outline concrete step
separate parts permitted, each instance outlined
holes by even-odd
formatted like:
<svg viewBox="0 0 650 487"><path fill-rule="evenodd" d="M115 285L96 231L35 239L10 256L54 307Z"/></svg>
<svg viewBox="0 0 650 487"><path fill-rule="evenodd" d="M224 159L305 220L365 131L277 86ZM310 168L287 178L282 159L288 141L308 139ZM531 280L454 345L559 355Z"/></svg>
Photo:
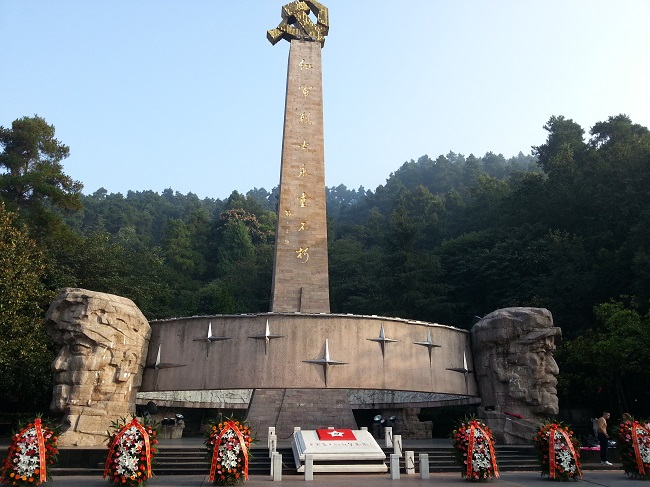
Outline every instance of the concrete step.
<svg viewBox="0 0 650 487"><path fill-rule="evenodd" d="M500 471L534 471L539 469L539 467L533 447L523 446L501 446L503 447L496 446L496 454L498 465ZM405 447L403 451L413 451L416 473L419 473L419 454L429 454L429 471L432 473L451 472L459 471L460 467L457 465L450 447L427 447L417 448ZM405 457L400 458L400 469L406 469ZM393 449L387 448L382 448L389 459Z"/></svg>
<svg viewBox="0 0 650 487"><path fill-rule="evenodd" d="M207 451L204 447L200 447L195 444L187 447L160 447L154 458L153 472L157 475L207 475L209 471ZM52 468L52 473L60 476L71 475L102 475L107 452L105 449L65 449L59 456L59 466ZM496 452L500 471L538 471L539 467L533 447L523 446L496 446ZM450 447L408 447L403 450L414 451L414 456L416 472L419 473L419 454L425 453L429 455L429 469L430 473L459 472L460 468L455 462ZM266 447L252 447L248 473L252 475L269 476L271 461ZM283 475L298 475L294 463L291 447L278 448L283 460ZM620 468L620 462L613 467L604 466L590 458L583 458L582 466L583 470L604 470ZM393 450L385 447L386 465ZM400 468L405 469L405 460L402 456Z"/></svg>

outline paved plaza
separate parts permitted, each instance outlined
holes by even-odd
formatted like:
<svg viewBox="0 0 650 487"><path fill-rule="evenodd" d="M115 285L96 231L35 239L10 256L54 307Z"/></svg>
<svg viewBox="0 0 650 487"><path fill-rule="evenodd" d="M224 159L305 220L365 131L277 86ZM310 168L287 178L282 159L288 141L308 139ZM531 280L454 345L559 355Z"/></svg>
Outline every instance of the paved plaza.
<svg viewBox="0 0 650 487"><path fill-rule="evenodd" d="M314 480L310 482L305 482L304 477L295 475L283 477L281 481L275 483L270 476L253 476L244 484L248 487L266 486L271 487L275 485L282 486L290 485L296 487L304 483L330 487L346 486L363 487L402 487L432 486L441 487L470 485L457 473L432 473L430 479L420 479L418 475L403 476L398 480L391 480L389 474L314 475ZM583 478L579 483L591 486L616 487L620 486L625 487L648 486L646 481L628 479L622 470L613 466L612 470L601 470L584 472ZM496 486L532 486L543 487L549 485L549 480L540 476L538 472L503 472L500 479L495 479L483 485ZM206 487L212 485L206 476L200 475L190 475L188 476L170 476L156 477L148 482L148 487ZM106 487L108 481L96 476L77 476L59 477L55 476L49 484L55 487Z"/></svg>

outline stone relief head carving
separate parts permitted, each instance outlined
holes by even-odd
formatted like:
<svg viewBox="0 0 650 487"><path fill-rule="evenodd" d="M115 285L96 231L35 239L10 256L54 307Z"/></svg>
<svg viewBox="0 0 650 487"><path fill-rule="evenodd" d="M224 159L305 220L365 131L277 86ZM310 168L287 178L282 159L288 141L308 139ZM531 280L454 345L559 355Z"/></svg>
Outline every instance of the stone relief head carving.
<svg viewBox="0 0 650 487"><path fill-rule="evenodd" d="M58 355L52 365L54 376L54 386L51 411L64 414L62 445L80 445L101 444L112 421L120 417L125 417L135 411L135 395L141 383L150 332L150 327L145 317L131 300L113 295L73 288L66 288L61 290L46 313L46 330L60 349Z"/></svg>
<svg viewBox="0 0 650 487"><path fill-rule="evenodd" d="M506 308L490 313L473 326L471 332L476 378L484 407L494 407L497 411L514 413L527 418L557 414L559 410L556 386L559 369L553 355L556 345L556 339L561 338L561 329L554 326L551 314L548 310L541 308Z"/></svg>

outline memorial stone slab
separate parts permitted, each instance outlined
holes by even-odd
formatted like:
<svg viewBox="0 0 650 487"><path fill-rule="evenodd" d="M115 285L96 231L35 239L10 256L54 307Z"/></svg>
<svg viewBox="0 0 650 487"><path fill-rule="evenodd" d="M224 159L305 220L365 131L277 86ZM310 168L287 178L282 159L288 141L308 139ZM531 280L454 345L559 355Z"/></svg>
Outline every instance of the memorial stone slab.
<svg viewBox="0 0 650 487"><path fill-rule="evenodd" d="M297 471L301 473L305 471L305 461L308 454L314 459L313 472L379 472L384 473L388 471L385 461L386 455L373 437L367 430L333 429L331 430L306 430L296 431L293 436L292 447Z"/></svg>

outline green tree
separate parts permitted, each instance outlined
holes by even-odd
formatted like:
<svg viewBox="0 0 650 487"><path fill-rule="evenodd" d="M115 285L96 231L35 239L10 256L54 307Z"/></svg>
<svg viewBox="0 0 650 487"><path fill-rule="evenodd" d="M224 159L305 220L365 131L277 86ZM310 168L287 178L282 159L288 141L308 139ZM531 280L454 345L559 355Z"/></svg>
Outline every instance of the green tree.
<svg viewBox="0 0 650 487"><path fill-rule="evenodd" d="M60 256L61 262L69 271L67 285L123 296L133 300L148 319L168 317L169 287L168 269L164 267L160 248L143 245L136 236L133 228L125 227L114 237L104 231L98 231L79 241L74 253Z"/></svg>
<svg viewBox="0 0 650 487"><path fill-rule="evenodd" d="M559 384L561 396L568 404L576 406L589 406L646 416L650 413L650 381L647 372L650 361L650 314L641 315L633 305L627 305L620 302L612 302L599 305L594 309L596 326L574 340L564 342L557 352L561 371Z"/></svg>
<svg viewBox="0 0 650 487"><path fill-rule="evenodd" d="M0 343L0 388L3 392L3 411L44 411L49 400L51 389L50 366L54 357L49 348L43 324L43 309L52 296L45 288L42 282L45 266L42 253L38 250L35 242L27 237L23 231L16 227L16 215L5 210L4 205L0 203L0 326L3 334Z"/></svg>
<svg viewBox="0 0 650 487"><path fill-rule="evenodd" d="M579 152L587 147L584 141L584 131L580 125L576 123L571 119L567 119L563 116L552 116L543 128L549 133L545 144L533 147L533 152L538 158L538 163L546 173L551 173L554 169L554 157L562 151L573 153Z"/></svg>
<svg viewBox="0 0 650 487"><path fill-rule="evenodd" d="M191 226L181 219L172 219L168 221L166 235L163 241L163 249L165 258L167 263L171 268L179 273L188 277L200 277L205 271L206 266L203 255L197 249L196 243Z"/></svg>
<svg viewBox="0 0 650 487"><path fill-rule="evenodd" d="M330 298L332 312L341 313L370 314L376 314L383 302L383 292L377 278L377 271L382 265L382 256L380 250L376 246L367 250L360 241L349 237L330 241L328 245L329 253Z"/></svg>
<svg viewBox="0 0 650 487"><path fill-rule="evenodd" d="M0 194L11 209L29 209L33 211L42 211L48 206L66 209L80 209L79 195L82 188L82 184L63 173L61 161L69 156L69 148L55 138L55 127L36 115L32 117L25 117L15 120L10 128L0 127L0 145L2 149L0 156L0 168L3 172L0 176Z"/></svg>
<svg viewBox="0 0 650 487"><path fill-rule="evenodd" d="M468 203L467 214L468 223L473 231L481 230L487 228L493 228L499 226L503 220L501 211L501 207L510 189L507 183L501 180L488 176L480 176L470 191L471 197Z"/></svg>

